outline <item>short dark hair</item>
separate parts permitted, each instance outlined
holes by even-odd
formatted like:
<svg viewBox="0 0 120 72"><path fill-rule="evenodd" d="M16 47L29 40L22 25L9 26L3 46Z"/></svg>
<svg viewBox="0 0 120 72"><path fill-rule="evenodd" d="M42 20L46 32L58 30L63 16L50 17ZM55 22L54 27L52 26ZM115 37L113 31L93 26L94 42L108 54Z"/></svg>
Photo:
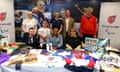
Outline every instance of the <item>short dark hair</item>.
<svg viewBox="0 0 120 72"><path fill-rule="evenodd" d="M48 24L48 21L45 19L43 19L42 24L45 20Z"/></svg>
<svg viewBox="0 0 120 72"><path fill-rule="evenodd" d="M29 30L34 30L34 28L32 27L30 27Z"/></svg>

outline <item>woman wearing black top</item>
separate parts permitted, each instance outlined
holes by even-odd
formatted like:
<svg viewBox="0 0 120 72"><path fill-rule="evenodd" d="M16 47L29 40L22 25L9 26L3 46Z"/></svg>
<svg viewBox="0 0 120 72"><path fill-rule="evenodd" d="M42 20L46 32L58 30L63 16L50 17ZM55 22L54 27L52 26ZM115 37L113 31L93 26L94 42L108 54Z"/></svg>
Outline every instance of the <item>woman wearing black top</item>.
<svg viewBox="0 0 120 72"><path fill-rule="evenodd" d="M65 47L70 50L73 49L77 49L81 48L82 44L83 44L80 38L77 34L76 28L74 26L70 31L69 35L65 38Z"/></svg>

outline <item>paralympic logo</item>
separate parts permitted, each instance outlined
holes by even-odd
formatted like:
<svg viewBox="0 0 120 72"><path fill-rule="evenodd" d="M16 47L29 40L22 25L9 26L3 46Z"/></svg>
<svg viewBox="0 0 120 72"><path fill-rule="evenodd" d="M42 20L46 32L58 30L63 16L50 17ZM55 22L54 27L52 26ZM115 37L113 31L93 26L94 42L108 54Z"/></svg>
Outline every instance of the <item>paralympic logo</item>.
<svg viewBox="0 0 120 72"><path fill-rule="evenodd" d="M105 32L109 35L114 35L116 33L109 30L111 29L106 28L108 29L105 29Z"/></svg>
<svg viewBox="0 0 120 72"><path fill-rule="evenodd" d="M113 15L108 17L108 22L109 24L113 24L116 18L116 15Z"/></svg>
<svg viewBox="0 0 120 72"><path fill-rule="evenodd" d="M109 24L113 24L115 22L116 16L117 15L111 15L113 16L108 16L108 19L107 20ZM114 35L116 33L112 31L108 28L106 28L105 31L108 35Z"/></svg>
<svg viewBox="0 0 120 72"><path fill-rule="evenodd" d="M8 29L0 29L0 32L3 33L9 32L8 31Z"/></svg>

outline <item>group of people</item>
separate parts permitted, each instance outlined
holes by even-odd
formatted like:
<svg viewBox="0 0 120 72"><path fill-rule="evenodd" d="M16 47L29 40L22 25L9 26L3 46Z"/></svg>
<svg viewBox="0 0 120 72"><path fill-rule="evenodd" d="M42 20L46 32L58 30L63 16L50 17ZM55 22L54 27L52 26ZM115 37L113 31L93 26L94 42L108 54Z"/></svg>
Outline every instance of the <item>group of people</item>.
<svg viewBox="0 0 120 72"><path fill-rule="evenodd" d="M92 14L93 10L93 8L88 6L84 12L84 16L83 14L82 17L80 21L80 35L79 35L77 30L75 26L74 18L72 17L71 16L71 11L68 9L65 10L65 16L61 18L60 16L60 12L59 11L55 11L54 13L54 17L50 20L45 17L43 13L45 12L44 5L45 5L43 1L39 1L38 3L37 1L37 6L32 9L34 10L27 12L27 18L22 21L22 25L21 26L23 33L23 34L22 38L25 43L32 48L41 48L45 49L46 48L46 44L52 43L53 50L54 49L60 49L62 48L72 50L70 49L75 49L84 48L85 38L88 37L96 37L97 35L97 24L96 17Z"/></svg>

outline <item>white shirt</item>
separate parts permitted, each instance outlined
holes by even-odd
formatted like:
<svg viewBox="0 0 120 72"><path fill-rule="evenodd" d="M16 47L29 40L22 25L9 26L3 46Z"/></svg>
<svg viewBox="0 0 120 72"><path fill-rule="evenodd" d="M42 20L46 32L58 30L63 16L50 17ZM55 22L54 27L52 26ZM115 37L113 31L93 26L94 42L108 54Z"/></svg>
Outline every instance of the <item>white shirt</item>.
<svg viewBox="0 0 120 72"><path fill-rule="evenodd" d="M69 22L69 18L66 18L65 23L66 21L66 30L68 33L68 28Z"/></svg>
<svg viewBox="0 0 120 72"><path fill-rule="evenodd" d="M30 19L26 18L27 19L24 19L22 24L25 25L26 28L26 32L29 32L29 28L33 27L34 28L38 23L38 21L34 18Z"/></svg>
<svg viewBox="0 0 120 72"><path fill-rule="evenodd" d="M49 28L45 28L41 27L42 28L38 29L38 35L41 35L45 37L46 36L50 35L50 29ZM40 42L43 42L43 39L40 38Z"/></svg>

